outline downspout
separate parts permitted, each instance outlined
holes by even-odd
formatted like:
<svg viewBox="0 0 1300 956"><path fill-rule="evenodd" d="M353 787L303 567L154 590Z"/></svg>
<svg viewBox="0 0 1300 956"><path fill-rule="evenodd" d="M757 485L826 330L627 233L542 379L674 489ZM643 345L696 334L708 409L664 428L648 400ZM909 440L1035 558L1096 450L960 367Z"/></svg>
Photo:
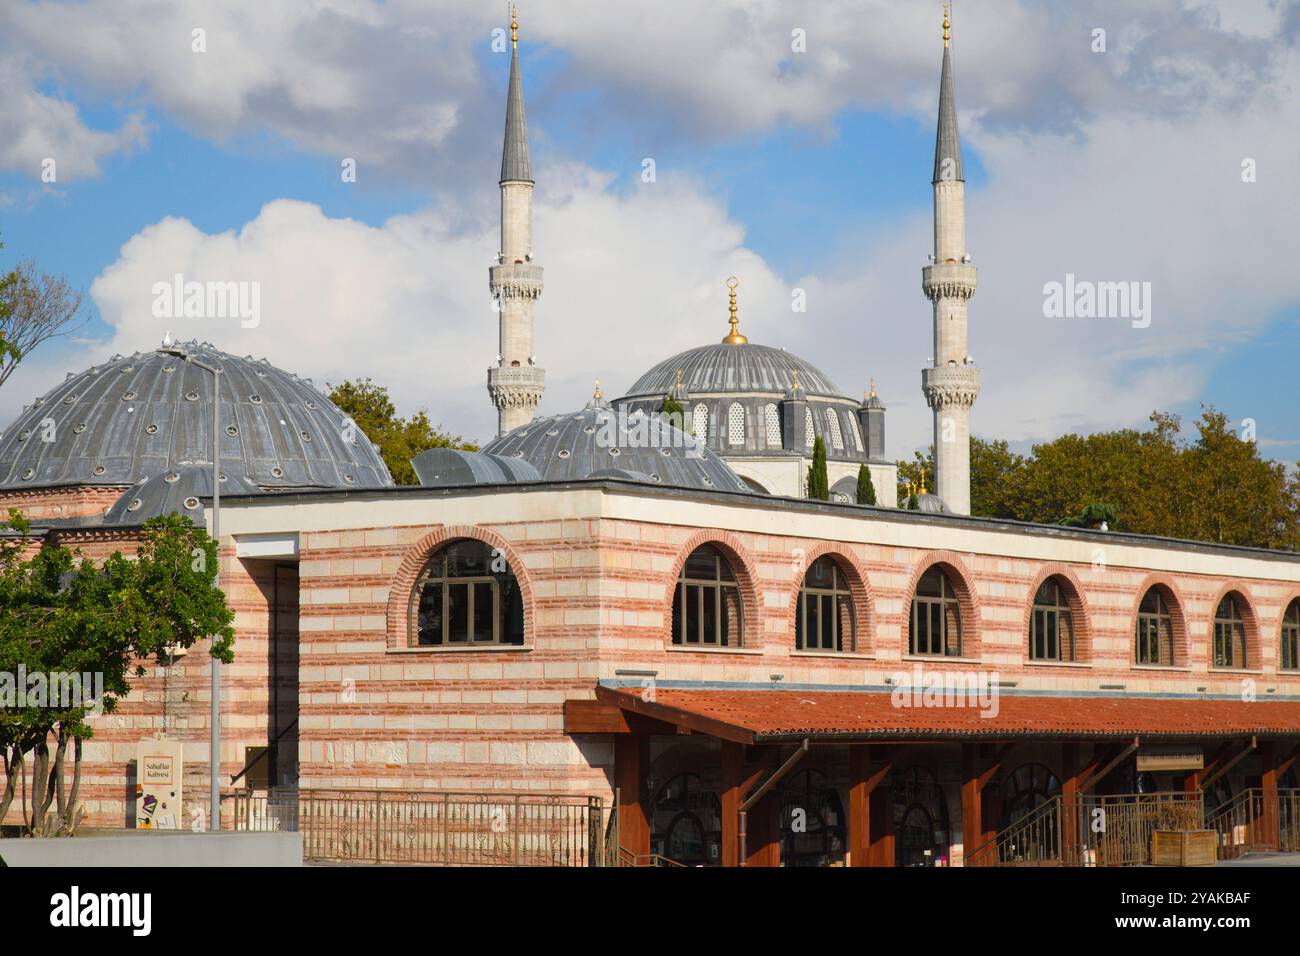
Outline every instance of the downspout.
<svg viewBox="0 0 1300 956"><path fill-rule="evenodd" d="M804 738L799 747L754 793L743 802L738 812L738 856L737 865L743 867L747 865L747 812L769 791L789 773L808 752L810 748L810 738Z"/></svg>

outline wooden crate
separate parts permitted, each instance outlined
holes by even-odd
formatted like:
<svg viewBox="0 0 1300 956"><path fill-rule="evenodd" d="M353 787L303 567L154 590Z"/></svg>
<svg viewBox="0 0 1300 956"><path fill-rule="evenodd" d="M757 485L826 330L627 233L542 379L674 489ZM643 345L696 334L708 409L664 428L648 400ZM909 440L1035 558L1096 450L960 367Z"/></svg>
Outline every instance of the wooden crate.
<svg viewBox="0 0 1300 956"><path fill-rule="evenodd" d="M1154 866L1214 866L1216 861L1218 832L1211 830L1177 831L1157 830L1152 833L1151 859Z"/></svg>

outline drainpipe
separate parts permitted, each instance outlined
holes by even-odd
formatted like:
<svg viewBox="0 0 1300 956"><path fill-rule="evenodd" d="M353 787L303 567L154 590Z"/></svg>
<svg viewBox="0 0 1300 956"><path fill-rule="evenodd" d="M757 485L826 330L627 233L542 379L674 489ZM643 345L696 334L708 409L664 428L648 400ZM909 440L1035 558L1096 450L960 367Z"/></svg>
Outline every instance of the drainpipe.
<svg viewBox="0 0 1300 956"><path fill-rule="evenodd" d="M794 768L810 749L810 739L805 737L796 751L749 797L743 802L738 812L738 866L743 867L747 865L747 812Z"/></svg>

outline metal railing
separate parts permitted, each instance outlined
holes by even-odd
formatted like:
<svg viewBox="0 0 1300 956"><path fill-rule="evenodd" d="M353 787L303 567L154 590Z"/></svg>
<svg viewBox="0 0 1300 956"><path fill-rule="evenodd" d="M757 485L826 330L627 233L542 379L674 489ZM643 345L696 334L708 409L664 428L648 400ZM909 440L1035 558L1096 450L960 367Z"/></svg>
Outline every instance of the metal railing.
<svg viewBox="0 0 1300 956"><path fill-rule="evenodd" d="M576 866L604 866L604 813L600 797L546 793L307 789L245 792L236 795L235 828L253 831L294 830L303 833L304 859L319 862L447 865Z"/></svg>
<svg viewBox="0 0 1300 956"><path fill-rule="evenodd" d="M1275 820L1262 789L1252 788L1240 792L1227 802L1206 815L1205 828L1217 831L1217 859L1230 860L1252 852L1300 852L1300 789L1279 789Z"/></svg>
<svg viewBox="0 0 1300 956"><path fill-rule="evenodd" d="M1060 795L1052 797L967 855L966 866L1106 866L1143 865L1151 862L1151 834L1157 830L1192 830L1205 828L1202 796L1198 793L1167 792L1169 793L1106 795L1085 794L1068 802Z"/></svg>
<svg viewBox="0 0 1300 956"><path fill-rule="evenodd" d="M1075 865L1092 866L1146 865L1151 862L1152 834L1157 830L1186 831L1204 829L1204 808L1202 794L1172 791L1146 794L1103 795L1087 794L1079 798L1077 822L1078 847Z"/></svg>
<svg viewBox="0 0 1300 956"><path fill-rule="evenodd" d="M1061 796L1055 796L1024 815L989 841L978 847L966 856L964 865L975 867L1064 865L1062 841L1063 825L1066 819L1066 809Z"/></svg>

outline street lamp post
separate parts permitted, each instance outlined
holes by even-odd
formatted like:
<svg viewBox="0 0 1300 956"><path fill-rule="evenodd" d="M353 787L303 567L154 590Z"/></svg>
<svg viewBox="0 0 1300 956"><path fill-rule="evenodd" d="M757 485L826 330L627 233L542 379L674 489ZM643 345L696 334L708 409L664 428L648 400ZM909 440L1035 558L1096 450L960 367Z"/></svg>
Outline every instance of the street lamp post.
<svg viewBox="0 0 1300 956"><path fill-rule="evenodd" d="M221 662L216 656L210 655L211 694L210 731L210 797L209 830L220 831L220 749L221 737L220 718ZM220 460L219 401L221 369L207 364L194 358L190 353L179 351L187 363L211 373L214 381L212 427L212 535L217 544L217 562L214 578L214 587L220 588Z"/></svg>

